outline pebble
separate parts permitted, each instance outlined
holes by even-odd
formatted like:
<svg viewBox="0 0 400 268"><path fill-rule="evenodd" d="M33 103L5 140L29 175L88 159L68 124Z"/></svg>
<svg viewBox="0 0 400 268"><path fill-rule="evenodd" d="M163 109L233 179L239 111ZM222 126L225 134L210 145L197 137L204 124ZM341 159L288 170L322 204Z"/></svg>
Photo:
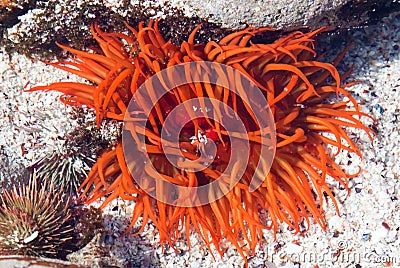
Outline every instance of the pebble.
<svg viewBox="0 0 400 268"><path fill-rule="evenodd" d="M365 233L363 234L362 235L362 239L366 241L368 241L370 238L370 233Z"/></svg>
<svg viewBox="0 0 400 268"><path fill-rule="evenodd" d="M303 251L303 247L299 245L292 243L287 243L285 247L285 252L290 255L291 254L297 254L302 252Z"/></svg>
<svg viewBox="0 0 400 268"><path fill-rule="evenodd" d="M371 235L371 241L372 243L376 243L380 241L382 239L386 237L388 233L388 231L385 227L381 226L382 227L377 227L377 229L372 232Z"/></svg>
<svg viewBox="0 0 400 268"><path fill-rule="evenodd" d="M6 63L4 62L0 62L0 74L2 74L7 70L11 67Z"/></svg>

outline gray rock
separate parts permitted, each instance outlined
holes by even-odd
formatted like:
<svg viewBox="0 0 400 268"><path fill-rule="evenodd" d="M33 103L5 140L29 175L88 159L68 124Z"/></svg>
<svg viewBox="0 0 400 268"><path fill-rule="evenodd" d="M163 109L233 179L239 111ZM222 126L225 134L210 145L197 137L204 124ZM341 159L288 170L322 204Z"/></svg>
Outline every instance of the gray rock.
<svg viewBox="0 0 400 268"><path fill-rule="evenodd" d="M0 267L17 267L22 268L26 267L35 268L43 268L47 267L60 268L82 268L87 266L77 265L70 262L52 259L31 257L25 256L13 255L11 256L0 256Z"/></svg>
<svg viewBox="0 0 400 268"><path fill-rule="evenodd" d="M315 28L328 25L347 28L356 26L376 20L389 13L400 9L400 1L374 0L317 0L313 1L307 0L300 1L286 0L249 0L245 1L237 0L232 1L222 0L218 1L208 0L178 0L169 2L172 5L184 10L185 15L202 17L222 24L222 26L230 28L241 28L247 25L258 27L262 26L266 26L284 30L292 30L300 27L307 26L314 29Z"/></svg>

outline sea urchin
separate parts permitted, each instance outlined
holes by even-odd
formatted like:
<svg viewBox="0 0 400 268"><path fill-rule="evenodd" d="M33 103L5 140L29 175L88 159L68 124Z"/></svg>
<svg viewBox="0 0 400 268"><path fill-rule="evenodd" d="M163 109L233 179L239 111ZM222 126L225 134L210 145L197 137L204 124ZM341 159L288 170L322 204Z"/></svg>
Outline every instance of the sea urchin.
<svg viewBox="0 0 400 268"><path fill-rule="evenodd" d="M38 187L35 175L33 175L30 180L28 185L23 185L18 188L14 187L11 191L5 190L1 193L0 198L1 203L0 210L0 253L8 255L21 254L23 255L65 258L66 254L70 253L67 246L73 237L73 227L68 223L71 216L69 207L70 201L64 195L62 191L55 191L52 184L49 185L45 179L42 186Z"/></svg>

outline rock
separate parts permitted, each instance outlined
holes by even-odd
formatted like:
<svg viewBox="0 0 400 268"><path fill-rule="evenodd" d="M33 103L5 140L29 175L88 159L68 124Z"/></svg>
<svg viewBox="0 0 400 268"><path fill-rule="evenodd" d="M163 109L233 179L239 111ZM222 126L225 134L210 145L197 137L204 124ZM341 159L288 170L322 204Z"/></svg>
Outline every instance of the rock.
<svg viewBox="0 0 400 268"><path fill-rule="evenodd" d="M85 266L77 265L70 262L57 260L53 259L44 258L40 258L25 256L13 255L11 256L0 256L0 267L19 267L24 268L22 267L43 268L47 267L60 268L82 268L87 266Z"/></svg>
<svg viewBox="0 0 400 268"><path fill-rule="evenodd" d="M319 27L329 25L336 27L348 28L361 25L368 22L375 21L385 15L396 10L400 10L400 1L374 0L324 0L308 1L276 0L264 1L254 0L240 1L242 0L228 1L222 0L218 1L206 0L177 0L168 2L170 5L183 10L185 15L206 18L217 23L221 23L223 27L232 28L242 28L248 25L257 27L266 26L287 31L306 26L313 29Z"/></svg>
<svg viewBox="0 0 400 268"><path fill-rule="evenodd" d="M0 28L3 26L8 27L18 22L18 16L24 14L29 8L33 8L34 2L36 1L32 0L0 0Z"/></svg>
<svg viewBox="0 0 400 268"><path fill-rule="evenodd" d="M323 0L309 1L275 0L266 1L254 0L243 1L237 0L230 1L224 0L213 1L193 0L146 0L120 1L114 0L84 1L76 0L54 1L0 1L0 7L0 11L7 11L0 18L0 45L4 45L7 51L12 50L22 54L48 56L60 53L60 49L55 45L56 41L65 44L69 44L79 49L93 45L93 40L90 36L88 28L96 20L106 29L112 29L116 30L125 29L123 22L127 21L131 24L135 25L140 21L152 18L165 18L162 33L168 38L177 39L177 43L187 39L187 35L198 23L203 23L203 37L198 41L211 40L217 41L232 30L249 26L266 26L285 31L306 27L312 29L328 25L333 27L346 29L375 22L392 12L400 11L400 0ZM21 2L28 3L24 6L6 6L2 3ZM48 16L43 14L53 14Z"/></svg>

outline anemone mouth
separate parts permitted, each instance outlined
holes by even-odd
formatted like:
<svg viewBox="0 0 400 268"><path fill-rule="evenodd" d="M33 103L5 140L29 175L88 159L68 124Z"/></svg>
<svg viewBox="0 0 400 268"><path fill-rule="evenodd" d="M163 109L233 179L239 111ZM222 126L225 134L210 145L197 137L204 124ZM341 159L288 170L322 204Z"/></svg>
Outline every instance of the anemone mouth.
<svg viewBox="0 0 400 268"><path fill-rule="evenodd" d="M197 61L177 65L161 70L151 77L136 90L127 109L124 128L128 134L123 136L124 156L132 176L136 183L153 198L170 205L187 207L208 204L222 197L239 183L254 190L262 183L263 179L268 173L275 150L275 128L273 118L265 95L249 78L239 71L226 65L204 61ZM139 164L144 166L144 173L130 167L129 161L138 162L138 158L144 161ZM190 200L184 198L187 187L193 194ZM156 192L158 188L167 190ZM134 156L141 151L141 156ZM260 165L260 159L264 159Z"/></svg>

